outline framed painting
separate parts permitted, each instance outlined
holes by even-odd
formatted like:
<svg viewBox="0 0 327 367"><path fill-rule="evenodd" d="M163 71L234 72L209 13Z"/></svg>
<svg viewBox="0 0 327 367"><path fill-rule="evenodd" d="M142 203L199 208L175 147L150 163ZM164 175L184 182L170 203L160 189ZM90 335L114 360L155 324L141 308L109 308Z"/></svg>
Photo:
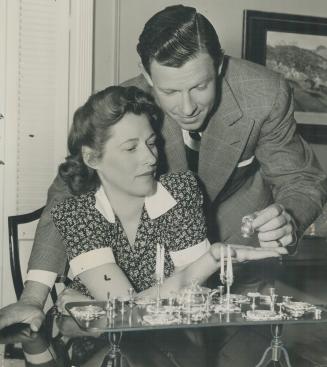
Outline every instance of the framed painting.
<svg viewBox="0 0 327 367"><path fill-rule="evenodd" d="M243 20L243 36L242 57L251 61L262 64L275 71L282 73L289 82L294 90L295 106L295 115L298 123L303 124L323 125L327 127L327 18L297 15L245 10Z"/></svg>

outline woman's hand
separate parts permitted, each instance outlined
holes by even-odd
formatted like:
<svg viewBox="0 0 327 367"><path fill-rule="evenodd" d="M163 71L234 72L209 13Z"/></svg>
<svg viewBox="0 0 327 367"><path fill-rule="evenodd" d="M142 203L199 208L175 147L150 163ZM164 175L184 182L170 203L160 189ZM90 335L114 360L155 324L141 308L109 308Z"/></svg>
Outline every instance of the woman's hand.
<svg viewBox="0 0 327 367"><path fill-rule="evenodd" d="M88 301L91 299L90 298L82 294L76 290L69 288L65 288L59 295L56 304L57 308L59 312L65 315L69 315L65 308L66 303L71 302L79 302Z"/></svg>
<svg viewBox="0 0 327 367"><path fill-rule="evenodd" d="M288 253L286 249L282 247L266 248L258 248L250 246L230 244L231 252L232 259L238 262L251 261L256 260L260 260L268 258L277 258ZM213 243L210 248L211 255L218 261L220 260L220 251L221 246L227 247L226 245L221 243ZM223 252L226 254L226 250Z"/></svg>
<svg viewBox="0 0 327 367"><path fill-rule="evenodd" d="M234 250L235 254L235 257L236 261L240 262L258 260L262 260L268 258L277 258L288 253L286 249L284 247L264 248L258 247L260 248L250 246L242 245L230 245L230 247Z"/></svg>

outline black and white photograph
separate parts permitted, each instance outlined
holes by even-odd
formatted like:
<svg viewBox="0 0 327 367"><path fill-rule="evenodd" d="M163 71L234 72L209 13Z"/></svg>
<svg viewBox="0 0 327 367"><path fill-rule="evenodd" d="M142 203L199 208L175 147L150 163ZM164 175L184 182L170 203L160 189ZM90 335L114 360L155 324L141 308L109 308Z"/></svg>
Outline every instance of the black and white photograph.
<svg viewBox="0 0 327 367"><path fill-rule="evenodd" d="M322 367L327 365L327 27L327 4L325 0L305 1L217 0L0 0L0 367L278 367Z"/></svg>
<svg viewBox="0 0 327 367"><path fill-rule="evenodd" d="M295 111L323 113L327 113L327 36L322 36L292 33L278 32L267 31L266 66L275 71L282 73L289 82L294 90L295 100Z"/></svg>

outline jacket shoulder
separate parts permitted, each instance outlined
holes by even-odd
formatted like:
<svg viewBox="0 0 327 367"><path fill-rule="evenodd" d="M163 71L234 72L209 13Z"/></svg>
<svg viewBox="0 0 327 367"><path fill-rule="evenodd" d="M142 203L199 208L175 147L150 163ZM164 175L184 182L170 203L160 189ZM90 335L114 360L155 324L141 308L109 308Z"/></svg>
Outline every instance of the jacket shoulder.
<svg viewBox="0 0 327 367"><path fill-rule="evenodd" d="M137 87L145 92L152 94L152 89L147 82L142 74L139 74L139 75L133 78L127 80L121 83L120 85L124 87L128 87L133 86Z"/></svg>
<svg viewBox="0 0 327 367"><path fill-rule="evenodd" d="M271 81L274 80L278 82L284 77L281 74L276 72L269 69L265 66L247 60L234 58L228 56L227 61L225 77L229 82L238 81L263 80Z"/></svg>
<svg viewBox="0 0 327 367"><path fill-rule="evenodd" d="M233 58L229 58L227 64L224 78L230 87L234 96L238 102L242 110L246 110L265 109L268 113L279 96L283 96L284 100L288 101L291 94L290 86L282 74L273 71L264 66L246 60Z"/></svg>

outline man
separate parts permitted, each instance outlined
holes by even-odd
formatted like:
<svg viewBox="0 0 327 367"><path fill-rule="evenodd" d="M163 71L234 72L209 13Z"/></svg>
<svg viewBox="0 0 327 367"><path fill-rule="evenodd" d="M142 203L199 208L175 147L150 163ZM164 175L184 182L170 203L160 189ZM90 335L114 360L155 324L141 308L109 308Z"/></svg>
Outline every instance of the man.
<svg viewBox="0 0 327 367"><path fill-rule="evenodd" d="M327 184L325 175L321 170L311 149L296 132L296 123L293 116L293 100L288 86L281 76L272 72L261 66L224 56L216 32L208 20L191 7L171 6L154 15L146 24L140 37L137 49L142 61L142 74L124 85L135 85L153 94L164 115L161 150L164 160L163 171L183 170L190 168L197 172L206 197L206 206L211 240L244 244L252 244L256 239L262 247L284 246L291 252L295 251L297 242L306 228L318 215L326 199ZM21 301L10 308L10 317L4 309L0 318L0 327L18 321L30 322L32 329L38 329L42 319L42 308L50 287L65 264L63 246L50 218L49 212L54 203L70 194L58 176L49 190L48 203L39 224L29 266L28 279ZM240 225L243 215L255 213L253 225L258 237L246 239L241 236Z"/></svg>

